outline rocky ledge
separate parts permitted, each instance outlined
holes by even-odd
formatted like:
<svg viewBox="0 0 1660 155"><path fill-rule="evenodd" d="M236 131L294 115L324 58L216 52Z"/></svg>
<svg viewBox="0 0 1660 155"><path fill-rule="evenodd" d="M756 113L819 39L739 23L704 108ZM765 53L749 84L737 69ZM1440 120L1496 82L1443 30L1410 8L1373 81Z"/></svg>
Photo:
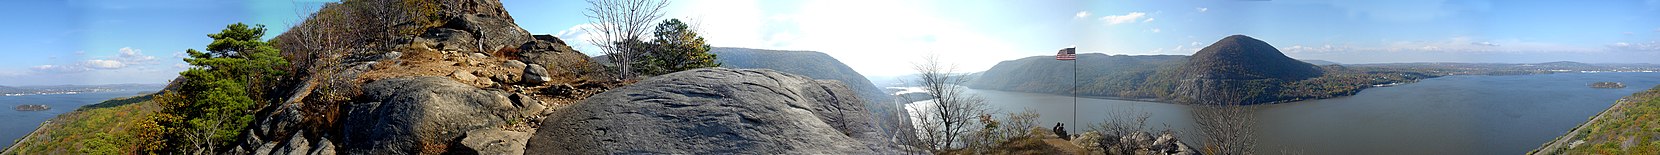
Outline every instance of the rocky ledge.
<svg viewBox="0 0 1660 155"><path fill-rule="evenodd" d="M651 78L634 84L595 95L585 101L555 113L543 122L542 126L529 140L525 152L529 154L555 154L559 153L580 154L896 154L896 146L884 142L859 98L843 83L830 80L815 80L803 76L762 69L758 70L715 68L707 68L679 72Z"/></svg>

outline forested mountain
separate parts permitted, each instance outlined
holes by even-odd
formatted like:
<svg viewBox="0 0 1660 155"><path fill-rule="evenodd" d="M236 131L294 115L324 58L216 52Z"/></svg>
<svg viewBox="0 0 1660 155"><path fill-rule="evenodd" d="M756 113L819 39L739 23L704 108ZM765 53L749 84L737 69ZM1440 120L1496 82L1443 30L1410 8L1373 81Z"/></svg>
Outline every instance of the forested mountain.
<svg viewBox="0 0 1660 155"><path fill-rule="evenodd" d="M1319 76L1324 73L1321 69L1311 64L1296 60L1286 56L1266 42L1242 35L1233 35L1222 39L1202 49L1189 57L1189 61L1183 64L1181 68L1190 78L1211 79L1228 79L1239 80L1262 79L1298 80Z"/></svg>
<svg viewBox="0 0 1660 155"><path fill-rule="evenodd" d="M1078 82L1080 94L1105 96L1134 96L1119 94L1136 90L1161 68L1169 68L1186 61L1186 56L1174 55L1156 55L1144 56L1110 55L1095 53L1078 54L1076 62ZM976 78L971 80L968 85L972 88L1005 90L1063 94L1068 94L1073 85L1070 81L1073 77L1073 62L1057 61L1051 56L1035 56L1014 60L1004 61L983 72Z"/></svg>
<svg viewBox="0 0 1660 155"><path fill-rule="evenodd" d="M1322 67L1287 57L1265 42L1242 35L1234 35L1222 39L1191 56L1167 55L1134 56L1091 53L1077 55L1077 93L1086 96L1147 99L1186 104L1247 104L1274 103L1349 95L1373 85L1412 81L1435 76L1431 74L1394 68L1348 67L1337 65ZM1035 56L1001 62L968 84L971 88L1059 94L1070 94L1072 88L1072 62L1058 61L1051 56Z"/></svg>

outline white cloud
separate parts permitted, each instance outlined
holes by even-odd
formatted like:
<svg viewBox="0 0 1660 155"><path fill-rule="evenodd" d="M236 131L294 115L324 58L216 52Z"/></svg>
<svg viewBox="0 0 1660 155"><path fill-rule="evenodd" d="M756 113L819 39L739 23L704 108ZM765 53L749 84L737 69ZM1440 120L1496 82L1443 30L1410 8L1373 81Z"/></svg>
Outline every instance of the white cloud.
<svg viewBox="0 0 1660 155"><path fill-rule="evenodd" d="M55 72L59 73L74 72L80 72L96 70L112 70L128 68L134 66L155 64L157 60L155 56L146 55L142 53L142 50L129 47L125 47L118 50L116 56L107 58L91 59L80 61L71 64L51 65L40 65L29 68L38 72Z"/></svg>
<svg viewBox="0 0 1660 155"><path fill-rule="evenodd" d="M1639 43L1617 42L1606 46L1612 50L1621 51L1631 51L1654 52L1660 52L1660 41L1651 41L1646 43L1638 42Z"/></svg>
<svg viewBox="0 0 1660 155"><path fill-rule="evenodd" d="M95 69L118 69L123 68L127 66L125 62L113 60L101 60L95 59L93 60L87 60L82 63L83 66Z"/></svg>
<svg viewBox="0 0 1660 155"><path fill-rule="evenodd" d="M129 47L124 47L119 50L119 54L116 59L123 63L140 64L144 64L154 62L156 59L156 57L142 54L142 50L136 49Z"/></svg>
<svg viewBox="0 0 1660 155"><path fill-rule="evenodd" d="M1146 13L1140 12L1131 12L1124 15L1111 15L1100 18L1102 20L1108 22L1108 25L1113 25L1125 23L1133 23L1140 20L1141 18L1146 17Z"/></svg>
<svg viewBox="0 0 1660 155"><path fill-rule="evenodd" d="M1155 18L1152 18L1150 17L1146 19L1141 22L1144 23L1150 22L1155 20Z"/></svg>
<svg viewBox="0 0 1660 155"><path fill-rule="evenodd" d="M90 68L74 65L67 66L55 65L41 65L35 66L29 68L37 72L81 72L90 70Z"/></svg>
<svg viewBox="0 0 1660 155"><path fill-rule="evenodd" d="M554 35L563 40L569 46L585 54L592 56L598 55L604 52L589 42L589 38L596 37L584 30L597 24L580 24L558 32Z"/></svg>
<svg viewBox="0 0 1660 155"><path fill-rule="evenodd" d="M1077 18L1088 18L1091 14L1089 12L1085 11L1080 11L1075 14L1076 19Z"/></svg>
<svg viewBox="0 0 1660 155"><path fill-rule="evenodd" d="M1203 7L1200 7L1196 8L1197 11L1203 13L1208 11L1210 9L1208 8Z"/></svg>
<svg viewBox="0 0 1660 155"><path fill-rule="evenodd" d="M1352 51L1354 48L1344 45L1338 45L1324 44L1326 45L1312 46L1308 46L1296 45L1289 47L1280 48L1281 51L1287 53L1320 53L1339 52L1343 52Z"/></svg>
<svg viewBox="0 0 1660 155"><path fill-rule="evenodd" d="M1155 28L1149 30L1152 32L1157 33L1161 32L1161 29Z"/></svg>

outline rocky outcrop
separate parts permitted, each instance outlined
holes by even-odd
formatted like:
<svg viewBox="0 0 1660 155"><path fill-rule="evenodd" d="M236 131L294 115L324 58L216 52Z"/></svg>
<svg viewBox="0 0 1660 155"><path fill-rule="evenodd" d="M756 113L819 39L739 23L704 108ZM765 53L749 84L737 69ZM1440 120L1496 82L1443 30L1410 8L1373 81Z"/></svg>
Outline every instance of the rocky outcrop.
<svg viewBox="0 0 1660 155"><path fill-rule="evenodd" d="M726 68L767 69L801 75L816 79L840 81L852 89L856 95L864 101L866 108L883 129L883 133L892 137L914 137L907 114L894 101L893 97L886 94L872 83L863 75L844 64L835 58L822 52L808 51L790 51L721 47L715 47L709 51L717 56L717 60Z"/></svg>
<svg viewBox="0 0 1660 155"><path fill-rule="evenodd" d="M560 111L551 116L532 137L526 146L528 154L826 154L891 154L894 147L881 145L881 138L862 103L847 86L837 81L815 80L803 76L768 70L706 68L673 73L651 78L631 85L596 95L581 103Z"/></svg>
<svg viewBox="0 0 1660 155"><path fill-rule="evenodd" d="M1200 154L1197 150L1187 144L1182 142L1172 133L1166 132L1155 137L1151 133L1145 132L1133 132L1123 135L1102 134L1098 132L1091 131L1080 135L1077 139L1071 140L1075 143L1084 145L1094 152L1101 152L1105 154L1135 154L1164 155L1187 155Z"/></svg>
<svg viewBox="0 0 1660 155"><path fill-rule="evenodd" d="M275 103L264 104L254 116L254 123L225 154L313 154L329 152L352 154L424 154L447 153L474 154L511 154L522 149L525 141L538 125L555 107L576 102L615 86L618 82L595 80L604 75L586 71L594 64L554 36L533 36L517 26L498 0L377 1L348 0L326 5L313 17L277 37L273 42L294 65L293 77L284 80L277 87ZM389 18L404 13L431 13L430 16L415 16L408 18ZM435 7L431 10L409 9Z"/></svg>
<svg viewBox="0 0 1660 155"><path fill-rule="evenodd" d="M444 152L455 141L459 141L469 130L499 130L491 127L505 125L506 121L525 117L525 111L540 111L539 107L521 106L517 105L507 97L507 93L501 91L479 89L444 78L436 77L414 77L410 78L396 78L369 83L364 89L367 100L350 105L345 119L342 143L346 153L353 154L403 154ZM507 139L505 141L523 141Z"/></svg>

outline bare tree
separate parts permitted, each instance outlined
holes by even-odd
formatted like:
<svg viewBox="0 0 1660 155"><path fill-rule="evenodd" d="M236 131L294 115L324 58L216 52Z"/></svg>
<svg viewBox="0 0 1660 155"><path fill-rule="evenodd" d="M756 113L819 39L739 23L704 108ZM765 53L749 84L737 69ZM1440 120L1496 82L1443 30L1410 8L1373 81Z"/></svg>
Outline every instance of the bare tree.
<svg viewBox="0 0 1660 155"><path fill-rule="evenodd" d="M919 123L923 131L919 137L923 142L921 148L928 148L935 152L945 152L953 149L963 136L973 130L972 126L975 119L988 113L988 106L982 98L964 93L965 87L956 85L968 81L964 76L952 76L956 66L942 64L936 56L929 55L925 57L923 62L915 63L913 69L919 73L917 83L933 101L920 110Z"/></svg>
<svg viewBox="0 0 1660 155"><path fill-rule="evenodd" d="M1194 103L1188 103L1193 107L1190 113L1194 119L1199 133L1203 137L1200 149L1206 154L1255 154L1255 148L1257 144L1256 131L1257 118L1252 114L1253 108L1245 104L1245 90L1217 89L1206 89L1197 94L1202 94L1206 96L1198 96Z"/></svg>
<svg viewBox="0 0 1660 155"><path fill-rule="evenodd" d="M587 33L597 36L586 40L599 48L617 68L612 71L625 80L634 77L634 70L631 63L640 52L630 49L642 36L648 34L653 27L652 23L656 21L664 15L664 9L669 3L665 0L587 0L590 6L584 15L589 18L591 25L583 29Z"/></svg>

